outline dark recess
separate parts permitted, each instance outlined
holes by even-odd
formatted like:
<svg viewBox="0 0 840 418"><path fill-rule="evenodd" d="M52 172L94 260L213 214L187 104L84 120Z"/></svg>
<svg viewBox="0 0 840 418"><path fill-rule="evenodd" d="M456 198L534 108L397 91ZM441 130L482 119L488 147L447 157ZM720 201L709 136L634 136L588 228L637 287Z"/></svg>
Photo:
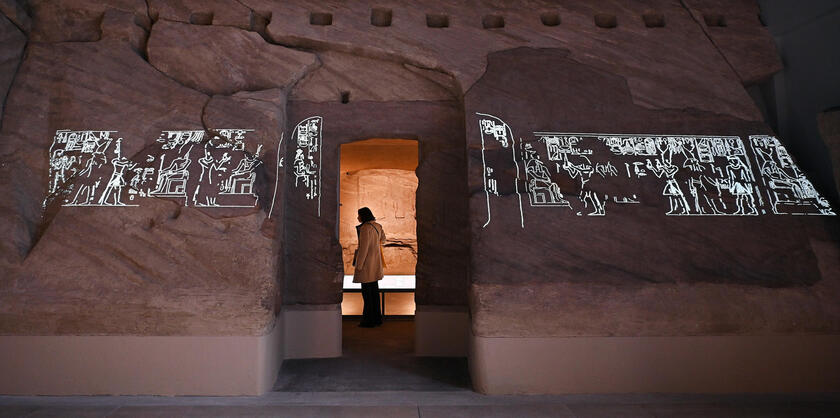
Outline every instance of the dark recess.
<svg viewBox="0 0 840 418"><path fill-rule="evenodd" d="M642 16L645 26L649 28L654 28L665 27L665 18L663 14L651 11L645 12Z"/></svg>
<svg viewBox="0 0 840 418"><path fill-rule="evenodd" d="M594 19L595 25L601 28L615 28L617 25L617 19L615 15L611 14L595 14Z"/></svg>
<svg viewBox="0 0 840 418"><path fill-rule="evenodd" d="M426 14L426 23L427 27L434 28L445 28L449 27L449 20L447 15L437 14Z"/></svg>
<svg viewBox="0 0 840 418"><path fill-rule="evenodd" d="M705 24L709 27L726 27L727 25L724 15L720 14L704 14L703 17Z"/></svg>
<svg viewBox="0 0 840 418"><path fill-rule="evenodd" d="M505 27L504 17L500 15L488 15L483 17L482 21L482 25L484 29L497 29Z"/></svg>
<svg viewBox="0 0 840 418"><path fill-rule="evenodd" d="M332 25L333 17L331 13L316 12L312 12L310 15L310 24L320 26L327 26Z"/></svg>
<svg viewBox="0 0 840 418"><path fill-rule="evenodd" d="M376 8L371 9L371 16L370 21L371 25L378 27L386 27L391 26L392 18L392 9Z"/></svg>
<svg viewBox="0 0 840 418"><path fill-rule="evenodd" d="M561 21L559 13L555 12L545 12L540 15L540 19L543 25L548 26L556 26L560 25Z"/></svg>
<svg viewBox="0 0 840 418"><path fill-rule="evenodd" d="M342 91L340 95L340 100L342 104L346 104L349 103L350 97L350 92L348 91Z"/></svg>

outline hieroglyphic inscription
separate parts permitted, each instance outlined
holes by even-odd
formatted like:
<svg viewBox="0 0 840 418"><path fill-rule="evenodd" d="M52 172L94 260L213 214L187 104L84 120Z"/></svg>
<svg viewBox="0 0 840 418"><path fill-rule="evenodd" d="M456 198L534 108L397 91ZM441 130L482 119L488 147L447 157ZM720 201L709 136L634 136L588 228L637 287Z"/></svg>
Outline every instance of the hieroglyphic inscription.
<svg viewBox="0 0 840 418"><path fill-rule="evenodd" d="M317 200L317 213L320 218L321 211L321 165L322 117L314 116L305 119L296 125L291 137L295 140L295 147L292 170L295 177L294 182L294 188L301 191L307 200Z"/></svg>
<svg viewBox="0 0 840 418"><path fill-rule="evenodd" d="M259 200L254 188L256 177L255 169L263 162L258 158L263 146L258 146L254 154L245 151L245 135L253 129L219 129L208 138L205 130L181 130L163 131L155 141L156 145L137 161L125 157L122 152L123 138L115 138L116 131L80 131L60 130L56 132L49 153L50 166L48 196L44 201L44 206L56 199L64 206L137 206L140 199L154 197L179 199L186 206L222 208L227 207L256 207Z"/></svg>
<svg viewBox="0 0 840 418"><path fill-rule="evenodd" d="M750 136L751 156L743 140L736 136L684 135L647 135L535 132L531 140L516 142L509 126L497 117L477 112L482 144L482 159L488 216L484 228L490 223L491 196L499 196L498 185L513 181L517 186L510 190L520 195L518 184L522 182L530 207L554 207L576 216L605 216L613 205L641 204L645 195L649 205L660 203L651 201L653 189L665 204L665 216L755 216L765 214L798 214L835 215L830 205L818 192L794 163L785 149L776 138L767 136ZM510 166L517 166L516 179L501 175ZM519 179L518 168L520 161L524 169L524 178ZM520 209L521 223L524 228L524 211ZM488 139L493 139L495 147L487 147ZM506 148L514 150L508 159Z"/></svg>

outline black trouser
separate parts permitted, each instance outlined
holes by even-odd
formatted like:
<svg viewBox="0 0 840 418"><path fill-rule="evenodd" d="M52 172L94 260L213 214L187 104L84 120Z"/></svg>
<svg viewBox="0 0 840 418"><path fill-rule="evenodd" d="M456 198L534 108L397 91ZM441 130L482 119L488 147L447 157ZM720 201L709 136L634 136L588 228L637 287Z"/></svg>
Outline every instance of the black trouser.
<svg viewBox="0 0 840 418"><path fill-rule="evenodd" d="M367 283L361 283L362 294L364 305L362 323L371 325L382 324L382 318L380 306L380 295L378 281Z"/></svg>

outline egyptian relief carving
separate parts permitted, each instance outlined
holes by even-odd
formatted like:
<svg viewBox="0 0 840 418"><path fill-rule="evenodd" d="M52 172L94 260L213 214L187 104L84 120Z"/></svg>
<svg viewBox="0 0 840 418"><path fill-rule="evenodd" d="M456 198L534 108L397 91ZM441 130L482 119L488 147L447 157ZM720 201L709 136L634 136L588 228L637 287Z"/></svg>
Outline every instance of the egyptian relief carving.
<svg viewBox="0 0 840 418"><path fill-rule="evenodd" d="M122 154L122 138L115 137L117 131L80 131L60 130L56 132L49 153L50 165L48 197L43 202L44 207L57 198L63 206L108 206L113 207L138 206L141 199L152 197L170 198L182 201L184 206L215 208L248 208L257 206L259 198L255 191L256 169L263 162L258 158L263 146L258 146L254 155L245 151L245 135L253 129L220 129L210 138L205 138L205 130L183 130L163 131L156 141L156 146L140 161L132 161Z"/></svg>
<svg viewBox="0 0 840 418"><path fill-rule="evenodd" d="M299 190L307 200L315 200L319 218L321 213L321 142L322 138L321 134L322 116L313 116L305 119L297 124L292 134L295 148L293 160L294 189Z"/></svg>
<svg viewBox="0 0 840 418"><path fill-rule="evenodd" d="M524 228L521 193L525 193L530 207L554 207L576 216L606 216L610 206L642 204L643 186L653 181L665 203L665 216L755 216L767 214L835 215L829 204L815 189L776 138L768 136L750 136L751 158L742 139L736 136L644 135L547 132L534 132L531 141L516 141L509 126L496 116L477 113L481 136L484 189L487 201L487 227L491 218L491 196L500 197L499 185L514 182L515 188L506 188L520 199L521 224ZM499 173L511 173L510 167L515 168L516 178L502 178ZM574 193L563 193L563 185L574 184ZM524 177L519 176L519 166L523 167Z"/></svg>

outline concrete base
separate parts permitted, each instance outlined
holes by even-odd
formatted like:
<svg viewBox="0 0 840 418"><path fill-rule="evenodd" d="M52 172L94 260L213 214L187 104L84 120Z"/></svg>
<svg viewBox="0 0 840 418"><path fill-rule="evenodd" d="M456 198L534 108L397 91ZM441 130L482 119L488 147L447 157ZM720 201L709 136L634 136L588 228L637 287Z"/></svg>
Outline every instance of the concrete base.
<svg viewBox="0 0 840 418"><path fill-rule="evenodd" d="M286 305L283 312L285 327L285 359L338 357L342 356L342 318L339 304L333 305Z"/></svg>
<svg viewBox="0 0 840 418"><path fill-rule="evenodd" d="M216 337L182 336L0 336L0 394L15 395L261 395L271 389L282 363L282 345L283 325L279 318L272 332L263 336L220 336Z"/></svg>
<svg viewBox="0 0 840 418"><path fill-rule="evenodd" d="M485 394L594 393L664 392L679 393L789 392L840 392L840 335L648 337L500 338L474 336L470 338L470 370L474 389Z"/></svg>
<svg viewBox="0 0 840 418"><path fill-rule="evenodd" d="M466 307L448 306L418 305L415 312L415 355L420 356L451 357L466 357L468 352L470 329L471 328L469 313Z"/></svg>

